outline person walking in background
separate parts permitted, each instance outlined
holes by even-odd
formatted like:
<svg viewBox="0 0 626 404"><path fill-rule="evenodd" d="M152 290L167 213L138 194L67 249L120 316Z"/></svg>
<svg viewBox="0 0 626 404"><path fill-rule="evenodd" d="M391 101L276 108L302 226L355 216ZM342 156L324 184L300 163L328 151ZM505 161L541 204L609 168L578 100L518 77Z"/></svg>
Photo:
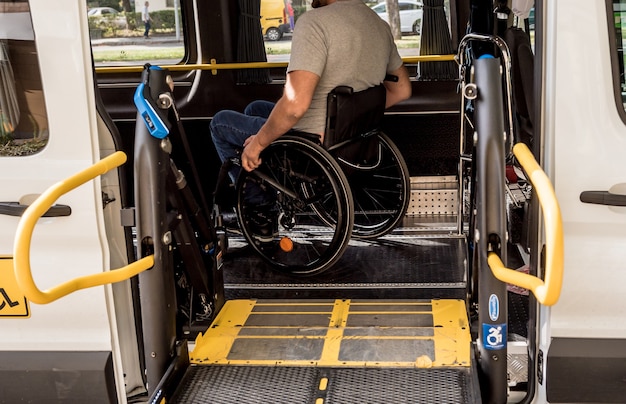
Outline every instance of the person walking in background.
<svg viewBox="0 0 626 404"><path fill-rule="evenodd" d="M295 23L294 14L294 10L292 6L292 0L286 0L286 13L289 20L289 21L291 32L293 32Z"/></svg>
<svg viewBox="0 0 626 404"><path fill-rule="evenodd" d="M151 19L149 13L149 3L150 2L146 1L142 10L142 20L144 24L145 29L144 32L144 38L149 38L149 33L151 26Z"/></svg>

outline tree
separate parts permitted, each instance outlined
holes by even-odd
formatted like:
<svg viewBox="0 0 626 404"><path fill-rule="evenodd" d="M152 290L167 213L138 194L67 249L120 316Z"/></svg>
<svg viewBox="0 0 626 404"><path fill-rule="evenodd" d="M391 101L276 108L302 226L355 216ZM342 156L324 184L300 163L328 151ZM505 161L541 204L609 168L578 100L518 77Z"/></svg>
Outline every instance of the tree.
<svg viewBox="0 0 626 404"><path fill-rule="evenodd" d="M121 0L122 8L123 11L127 13L128 13L135 11L131 9L131 7L130 0Z"/></svg>
<svg viewBox="0 0 626 404"><path fill-rule="evenodd" d="M398 40L402 38L400 19L399 15L399 11L398 0L386 0L386 7L388 15L388 19L394 39Z"/></svg>

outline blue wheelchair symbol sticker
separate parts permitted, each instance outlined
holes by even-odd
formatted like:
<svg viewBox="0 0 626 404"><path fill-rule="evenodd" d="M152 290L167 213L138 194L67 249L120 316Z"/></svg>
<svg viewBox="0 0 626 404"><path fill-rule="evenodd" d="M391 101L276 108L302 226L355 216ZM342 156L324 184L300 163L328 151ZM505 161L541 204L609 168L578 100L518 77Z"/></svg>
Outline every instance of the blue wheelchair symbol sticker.
<svg viewBox="0 0 626 404"><path fill-rule="evenodd" d="M493 350L497 350L502 349L506 346L507 328L507 324L491 324L483 323L483 344L486 349Z"/></svg>

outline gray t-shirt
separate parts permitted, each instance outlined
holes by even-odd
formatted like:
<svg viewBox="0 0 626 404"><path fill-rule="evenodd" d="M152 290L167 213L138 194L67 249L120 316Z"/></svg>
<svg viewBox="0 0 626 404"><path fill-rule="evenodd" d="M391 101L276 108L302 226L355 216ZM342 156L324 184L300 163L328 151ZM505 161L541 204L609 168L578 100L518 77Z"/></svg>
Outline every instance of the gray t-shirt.
<svg viewBox="0 0 626 404"><path fill-rule="evenodd" d="M312 133L324 133L327 94L338 85L351 86L356 92L382 83L387 73L395 70L403 64L399 55L389 27L378 15L360 0L339 0L332 4L308 11L297 20L292 41L291 55L287 72L302 70L311 72L321 77L315 92L310 107L294 129Z"/></svg>

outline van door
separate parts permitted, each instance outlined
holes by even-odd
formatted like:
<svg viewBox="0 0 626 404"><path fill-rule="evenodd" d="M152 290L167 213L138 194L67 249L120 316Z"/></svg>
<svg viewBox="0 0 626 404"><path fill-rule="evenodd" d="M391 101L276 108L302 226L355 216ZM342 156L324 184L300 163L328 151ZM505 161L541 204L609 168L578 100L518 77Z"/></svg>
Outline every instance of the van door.
<svg viewBox="0 0 626 404"><path fill-rule="evenodd" d="M3 77L15 76L14 85L3 79L2 97L13 106L12 118L5 118L3 108L0 156L0 287L0 362L13 365L12 372L2 372L0 387L6 402L31 401L35 402L59 396L54 386L63 386L63 397L71 401L88 401L90 397L107 397L109 401L125 402L122 376L113 383L113 369L119 361L113 347L117 344L113 320L106 307L112 303L110 287L81 290L44 306L30 302L16 285L12 262L14 239L20 218L20 211L34 198L54 184L91 166L100 159L89 38L86 34L86 3L73 0L31 0L18 2L2 0L0 4L0 43L2 50L1 66ZM41 291L82 276L101 272L109 268L100 183L97 178L60 197L56 204L66 206L50 217L41 218L34 229L30 257L33 279ZM46 383L34 381L33 377L45 377Z"/></svg>
<svg viewBox="0 0 626 404"><path fill-rule="evenodd" d="M610 39L623 16L613 15L611 2L590 2L581 0L569 2L545 2L549 24L556 23L548 32L545 54L550 55L549 62L554 62L546 72L547 91L546 126L547 172L551 172L563 216L565 254L563 288L559 303L548 310L550 334L542 338L546 345L540 348L546 354L547 401L552 402L572 402L591 396L594 402L622 402L625 392L620 378L626 350L626 324L624 320L626 303L624 263L626 259L626 207L611 206L611 202L626 198L626 161L623 154L626 149L626 116L618 83L623 81L623 71L617 71L619 50ZM587 28L580 32L569 29L571 21L584 20Z"/></svg>
<svg viewBox="0 0 626 404"><path fill-rule="evenodd" d="M570 32L557 41L556 60L554 125L556 136L554 140L554 166L556 190L562 207L566 237L566 254L564 287L559 304L554 307L552 319L553 334L575 337L594 336L602 329L605 337L626 338L626 324L623 320L623 310L608 312L607 307L626 307L626 294L624 294L623 269L626 258L626 231L626 208L605 204L591 203L587 190L626 195L626 162L623 152L626 148L626 128L624 108L621 102L617 106L613 78L616 73L611 70L611 50L608 45L608 31L616 28L607 26L607 12L605 3L579 1L576 6L556 6L557 30L566 30L567 23L584 16L594 17L585 33ZM572 86L574 82L583 78L594 85ZM611 312L617 316L611 320Z"/></svg>

